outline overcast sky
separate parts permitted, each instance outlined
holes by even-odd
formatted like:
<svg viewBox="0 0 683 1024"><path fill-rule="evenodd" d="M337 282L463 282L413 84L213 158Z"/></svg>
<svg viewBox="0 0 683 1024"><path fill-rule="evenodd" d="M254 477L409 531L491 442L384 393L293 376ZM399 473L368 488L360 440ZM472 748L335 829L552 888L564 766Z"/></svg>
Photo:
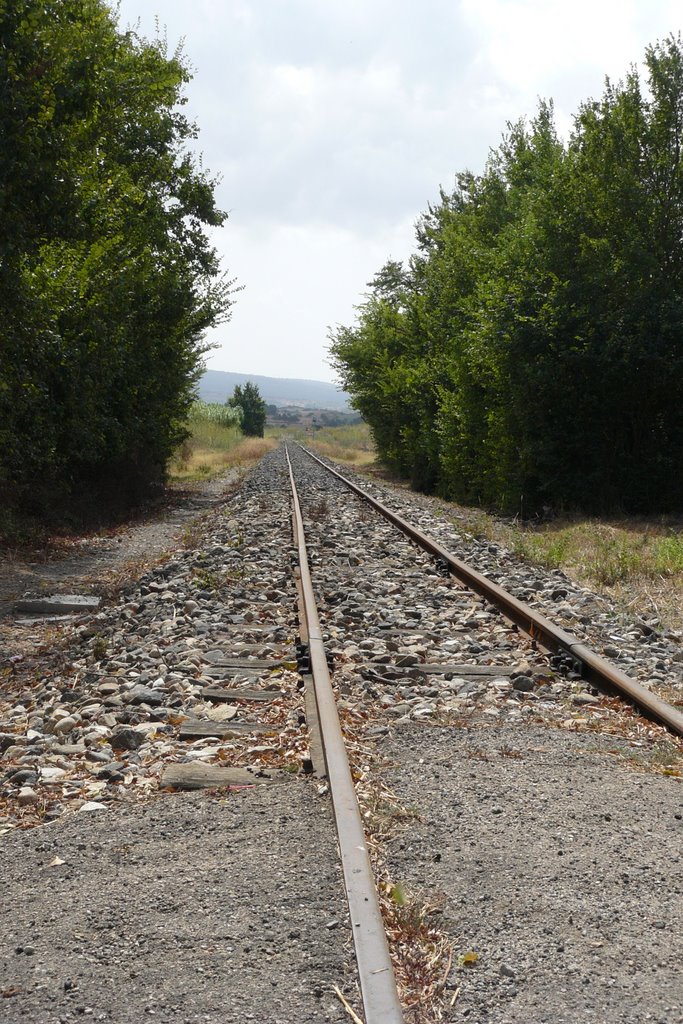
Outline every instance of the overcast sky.
<svg viewBox="0 0 683 1024"><path fill-rule="evenodd" d="M602 93L605 74L619 80L631 64L641 62L646 45L682 29L681 1L653 0L173 0L121 0L120 28L137 24L144 35L155 36L155 18L165 27L171 52L180 39L196 75L188 90L188 110L200 127L199 147L208 170L221 176L217 202L231 217L214 238L226 269L242 286L229 323L213 331L208 339L219 346L206 360L212 368L267 375L335 379L326 356L328 326L353 322L353 310L371 277L388 258L405 259L413 249L414 222L443 185L448 190L458 170L481 171L490 148L496 147L507 122L534 113L539 97L554 99L559 129L566 131L581 101Z"/></svg>

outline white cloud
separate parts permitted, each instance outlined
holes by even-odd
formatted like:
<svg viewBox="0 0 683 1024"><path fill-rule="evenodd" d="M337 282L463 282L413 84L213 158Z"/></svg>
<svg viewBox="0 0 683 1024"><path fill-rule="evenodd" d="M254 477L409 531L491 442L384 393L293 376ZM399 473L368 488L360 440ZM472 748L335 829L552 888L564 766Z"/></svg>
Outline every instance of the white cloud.
<svg viewBox="0 0 683 1024"><path fill-rule="evenodd" d="M331 379L332 373L326 359L328 328L349 322L352 304L359 302L369 280L390 255L402 255L409 250L413 233L413 221L409 219L368 240L349 230L323 224L301 226L283 225L255 238L250 228L234 224L231 233L231 260L240 266L240 280L245 286L236 303L231 324L216 330L209 340L222 345L210 360L212 367L240 372L266 372L270 375ZM254 366L260 353L268 351L267 371Z"/></svg>
<svg viewBox="0 0 683 1024"><path fill-rule="evenodd" d="M554 98L559 126L566 133L581 100L601 94L605 73L617 79L642 57L646 45L680 28L679 3L663 0L523 0L262 0L121 0L121 21L140 19L143 33L154 34L154 12L167 24L170 48L184 35L186 53L197 74L189 89L189 111L197 118L206 166L223 177L218 200L232 215L217 244L228 268L247 288L238 297L232 323L216 333L225 345L211 365L260 373L331 376L324 363L326 324L350 321L365 283L388 257L404 258L412 250L412 225L442 185L450 187L456 172L468 167L478 172L509 121L534 113L539 98Z"/></svg>

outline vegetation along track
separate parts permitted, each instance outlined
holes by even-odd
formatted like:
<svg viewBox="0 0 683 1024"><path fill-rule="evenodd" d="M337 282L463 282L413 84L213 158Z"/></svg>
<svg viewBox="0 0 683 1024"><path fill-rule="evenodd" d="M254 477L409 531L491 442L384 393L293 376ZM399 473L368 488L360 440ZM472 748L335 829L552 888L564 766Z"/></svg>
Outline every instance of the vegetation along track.
<svg viewBox="0 0 683 1024"><path fill-rule="evenodd" d="M366 1020L407 1020L665 1022L680 1021L681 760L679 742L614 698L600 697L566 652L552 655L454 577L294 445L289 451L300 495L319 623L296 619L287 469L284 450L269 455L224 511L210 518L195 543L146 575L93 619L76 621L60 639L60 658L31 686L18 664L3 680L2 735L6 829L7 859L6 898L13 911L3 948L8 1020L71 1019L89 1006L101 1019L136 1020L151 1008L160 1020L190 1020L339 1021L359 1011L339 900L339 879L317 794L327 787L309 773L318 761L305 722L306 653L295 641L323 639L366 835L362 843L372 860L402 1006L384 1018L366 1004ZM681 700L679 643L616 620L606 604L560 575L524 566L489 545L463 540L419 499L387 490L381 499L526 602L553 605L563 624L619 661L627 672ZM125 894L143 881L145 927L127 920ZM202 787L225 796L153 801L159 790ZM55 913L36 916L36 901L70 907L71 948ZM100 916L116 929L104 946L92 923ZM367 968L371 984L391 974L383 964ZM209 899L198 881L204 872L221 899ZM172 901L163 864L176 864ZM336 813L343 861L347 827ZM32 834L26 827L43 821L52 827ZM134 954L137 980L132 987L128 967Z"/></svg>

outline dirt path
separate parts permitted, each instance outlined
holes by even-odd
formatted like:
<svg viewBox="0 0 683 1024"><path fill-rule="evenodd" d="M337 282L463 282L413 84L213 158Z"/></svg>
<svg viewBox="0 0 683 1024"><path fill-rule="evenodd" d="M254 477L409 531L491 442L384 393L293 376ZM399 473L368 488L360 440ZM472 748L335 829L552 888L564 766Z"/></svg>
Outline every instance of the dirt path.
<svg viewBox="0 0 683 1024"><path fill-rule="evenodd" d="M144 566L154 562L181 541L183 535L201 515L221 502L231 493L243 474L240 469L233 469L213 480L192 485L192 489L182 490L161 512L157 511L138 522L73 540L62 557L30 559L0 557L0 620L10 615L16 600L27 593L42 594L63 592L98 593L108 590L127 575L141 571Z"/></svg>

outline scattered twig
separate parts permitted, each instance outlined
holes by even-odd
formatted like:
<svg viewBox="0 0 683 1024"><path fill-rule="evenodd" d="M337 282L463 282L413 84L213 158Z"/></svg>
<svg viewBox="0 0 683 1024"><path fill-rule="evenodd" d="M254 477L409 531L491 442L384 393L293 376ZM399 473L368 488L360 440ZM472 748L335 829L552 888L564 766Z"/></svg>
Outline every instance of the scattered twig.
<svg viewBox="0 0 683 1024"><path fill-rule="evenodd" d="M452 965L452 960L453 950L451 945L448 951L448 959L441 983L437 986L437 990L442 990L445 988Z"/></svg>
<svg viewBox="0 0 683 1024"><path fill-rule="evenodd" d="M365 1024L358 1016L345 998L338 986L335 984L334 989L335 993L349 1015L355 1024Z"/></svg>

